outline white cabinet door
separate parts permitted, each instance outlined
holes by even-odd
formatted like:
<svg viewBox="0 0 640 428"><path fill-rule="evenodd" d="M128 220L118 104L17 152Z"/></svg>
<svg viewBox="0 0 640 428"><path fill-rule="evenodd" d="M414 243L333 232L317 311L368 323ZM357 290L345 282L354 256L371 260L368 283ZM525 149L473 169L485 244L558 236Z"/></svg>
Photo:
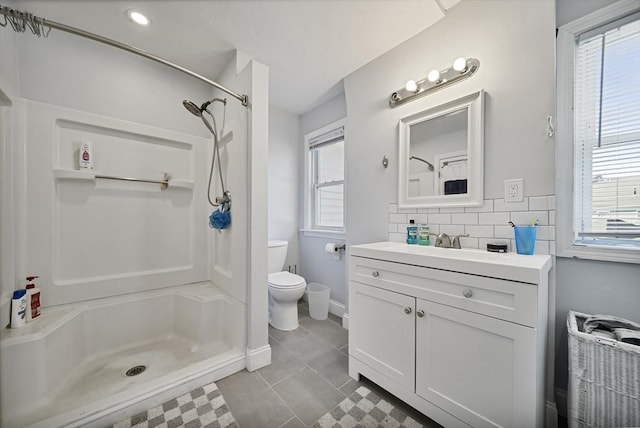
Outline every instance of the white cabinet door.
<svg viewBox="0 0 640 428"><path fill-rule="evenodd" d="M542 422L536 420L536 371L535 356L536 330L531 328L428 301L418 299L416 305L416 393L422 397L474 427L532 427Z"/></svg>
<svg viewBox="0 0 640 428"><path fill-rule="evenodd" d="M401 385L413 390L415 371L415 298L350 281L349 304L350 308L349 353L362 362Z"/></svg>

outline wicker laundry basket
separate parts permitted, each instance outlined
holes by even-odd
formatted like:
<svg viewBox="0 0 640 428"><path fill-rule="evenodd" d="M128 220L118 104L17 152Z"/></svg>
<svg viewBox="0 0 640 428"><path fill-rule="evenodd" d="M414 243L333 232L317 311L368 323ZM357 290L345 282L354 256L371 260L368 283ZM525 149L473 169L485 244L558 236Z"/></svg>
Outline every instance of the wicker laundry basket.
<svg viewBox="0 0 640 428"><path fill-rule="evenodd" d="M584 332L583 327L584 321L591 315L570 311L567 320L569 356L568 415L569 427L640 427L640 346L598 337Z"/></svg>

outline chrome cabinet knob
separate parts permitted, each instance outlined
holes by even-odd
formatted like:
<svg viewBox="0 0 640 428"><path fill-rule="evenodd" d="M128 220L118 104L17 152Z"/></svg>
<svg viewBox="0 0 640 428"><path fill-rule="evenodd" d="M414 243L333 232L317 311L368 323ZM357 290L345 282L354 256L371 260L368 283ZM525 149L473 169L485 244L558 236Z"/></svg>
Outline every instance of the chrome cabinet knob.
<svg viewBox="0 0 640 428"><path fill-rule="evenodd" d="M466 298L470 298L474 295L473 294L472 290L468 289L465 289L463 292L463 296Z"/></svg>
<svg viewBox="0 0 640 428"><path fill-rule="evenodd" d="M404 310L405 314L411 314L412 310L412 308L410 307L405 307Z"/></svg>
<svg viewBox="0 0 640 428"><path fill-rule="evenodd" d="M377 271L373 271L372 274L373 277L375 278L379 277L380 273Z"/></svg>
<svg viewBox="0 0 640 428"><path fill-rule="evenodd" d="M423 310L418 310L416 313L417 316L421 318L424 317L425 313Z"/></svg>

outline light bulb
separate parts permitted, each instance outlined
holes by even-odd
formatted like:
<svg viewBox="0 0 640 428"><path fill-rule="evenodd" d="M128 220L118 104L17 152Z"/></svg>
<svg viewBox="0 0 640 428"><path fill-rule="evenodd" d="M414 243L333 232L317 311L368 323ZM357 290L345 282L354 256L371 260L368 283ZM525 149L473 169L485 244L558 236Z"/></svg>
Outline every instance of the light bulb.
<svg viewBox="0 0 640 428"><path fill-rule="evenodd" d="M466 59L462 57L458 57L453 63L453 68L455 71L462 72L466 69Z"/></svg>
<svg viewBox="0 0 640 428"><path fill-rule="evenodd" d="M440 77L440 74L438 70L430 70L427 76L428 81L433 83L439 81Z"/></svg>
<svg viewBox="0 0 640 428"><path fill-rule="evenodd" d="M417 83L413 80L408 80L405 85L405 89L410 92L417 92L418 88Z"/></svg>
<svg viewBox="0 0 640 428"><path fill-rule="evenodd" d="M143 26L148 26L150 23L150 21L146 16L139 12L134 10L129 10L128 9L127 14L131 21Z"/></svg>

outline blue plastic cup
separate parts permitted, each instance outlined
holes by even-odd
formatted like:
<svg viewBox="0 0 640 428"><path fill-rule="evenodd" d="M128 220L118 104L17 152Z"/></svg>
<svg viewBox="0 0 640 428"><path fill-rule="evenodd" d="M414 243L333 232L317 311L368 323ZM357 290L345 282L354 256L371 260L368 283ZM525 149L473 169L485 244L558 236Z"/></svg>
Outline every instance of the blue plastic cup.
<svg viewBox="0 0 640 428"><path fill-rule="evenodd" d="M519 254L527 255L531 255L534 253L536 234L536 225L531 225L529 226L516 226L514 227L516 251Z"/></svg>

